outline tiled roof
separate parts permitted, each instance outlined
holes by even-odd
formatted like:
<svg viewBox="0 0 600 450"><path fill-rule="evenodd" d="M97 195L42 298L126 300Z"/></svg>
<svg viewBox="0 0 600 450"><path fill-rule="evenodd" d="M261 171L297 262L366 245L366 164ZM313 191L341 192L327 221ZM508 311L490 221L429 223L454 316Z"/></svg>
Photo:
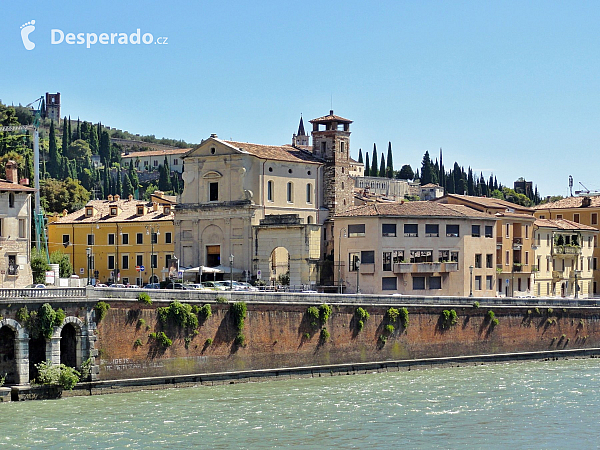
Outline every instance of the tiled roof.
<svg viewBox="0 0 600 450"><path fill-rule="evenodd" d="M446 196L441 198L442 199L446 197L450 198L454 198L468 202L480 205L486 208L497 208L506 209L508 208L516 210L529 212L533 213L533 208L530 208L512 203L504 200L491 197L481 197L465 195L455 194L446 194Z"/></svg>
<svg viewBox="0 0 600 450"><path fill-rule="evenodd" d="M395 203L373 203L351 208L350 208L338 216L345 217L376 216L422 217L474 218L479 219L496 220L495 216L479 212L463 205L451 205L425 201L414 201L416 202Z"/></svg>
<svg viewBox="0 0 600 450"><path fill-rule="evenodd" d="M182 155L186 153L192 149L188 148L185 148L183 149L178 149L158 150L140 151L136 152L124 153L121 154L121 158L139 158L156 156L177 155Z"/></svg>
<svg viewBox="0 0 600 450"><path fill-rule="evenodd" d="M536 219L535 225L539 227L543 227L556 228L564 230L575 230L594 231L598 232L598 229L588 225L582 224L568 220L564 219Z"/></svg>
<svg viewBox="0 0 600 450"><path fill-rule="evenodd" d="M91 200L85 206L92 206L97 210L94 216L86 216L85 212L85 207L58 219L54 224L67 224L88 223L92 224L132 222L163 221L172 221L174 216L172 210L170 214L165 215L163 212L164 208L160 206L157 211L152 211L152 202L137 200L121 200L109 202L108 200ZM146 214L138 216L136 206L142 204L146 206ZM110 207L117 206L122 210L117 216L110 216Z"/></svg>
<svg viewBox="0 0 600 450"><path fill-rule="evenodd" d="M429 183L420 187L423 188L440 188L442 187L438 185L433 183Z"/></svg>
<svg viewBox="0 0 600 450"><path fill-rule="evenodd" d="M28 186L24 186L19 184L10 182L5 180L0 180L0 191L12 191L31 192L35 192L34 188Z"/></svg>
<svg viewBox="0 0 600 450"><path fill-rule="evenodd" d="M310 123L322 123L326 122L335 121L341 123L352 123L353 121L333 114L333 110L330 110L330 114L325 116L310 120Z"/></svg>
<svg viewBox="0 0 600 450"><path fill-rule="evenodd" d="M265 145L230 141L222 141L219 139L215 139L235 148L254 155L260 158L280 161L299 162L314 164L323 164L323 161L315 157L309 152L288 145L278 146Z"/></svg>
<svg viewBox="0 0 600 450"><path fill-rule="evenodd" d="M529 214L515 213L511 213L504 211L503 212L499 212L495 214L498 217L503 217L522 220L532 220L532 222L535 218L533 215Z"/></svg>
<svg viewBox="0 0 600 450"><path fill-rule="evenodd" d="M569 197L558 200L554 202L547 203L538 205L533 208L536 210L559 209L564 209L577 208L584 207L583 202L585 198L589 199L590 203L587 207L600 207L600 196L590 196L588 197L582 196L578 197Z"/></svg>

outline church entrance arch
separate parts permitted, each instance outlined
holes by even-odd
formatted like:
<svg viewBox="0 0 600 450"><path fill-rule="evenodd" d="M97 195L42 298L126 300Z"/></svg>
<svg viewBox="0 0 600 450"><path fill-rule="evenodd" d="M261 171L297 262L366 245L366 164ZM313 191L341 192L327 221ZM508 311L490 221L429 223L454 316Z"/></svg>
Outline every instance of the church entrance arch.
<svg viewBox="0 0 600 450"><path fill-rule="evenodd" d="M269 258L270 278L271 284L289 285L290 279L290 255L288 251L285 247L280 246L273 249Z"/></svg>
<svg viewBox="0 0 600 450"><path fill-rule="evenodd" d="M204 248L203 255L204 261L201 261L200 265L204 265L210 267L215 267L221 264L221 247L223 244L223 232L219 226L215 225L208 225L203 231L201 237L202 245Z"/></svg>

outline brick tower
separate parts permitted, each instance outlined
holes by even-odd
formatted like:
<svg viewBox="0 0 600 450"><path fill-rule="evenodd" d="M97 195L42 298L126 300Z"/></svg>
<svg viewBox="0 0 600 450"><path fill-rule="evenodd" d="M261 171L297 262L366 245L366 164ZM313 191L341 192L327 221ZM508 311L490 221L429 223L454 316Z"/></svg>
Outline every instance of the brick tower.
<svg viewBox="0 0 600 450"><path fill-rule="evenodd" d="M325 160L325 165L323 174L324 186L324 204L329 210L330 216L334 216L349 207L353 205L353 183L349 173L350 166L349 145L350 132L349 127L352 121L335 115L331 109L329 115L311 120L313 126L312 137L314 155Z"/></svg>

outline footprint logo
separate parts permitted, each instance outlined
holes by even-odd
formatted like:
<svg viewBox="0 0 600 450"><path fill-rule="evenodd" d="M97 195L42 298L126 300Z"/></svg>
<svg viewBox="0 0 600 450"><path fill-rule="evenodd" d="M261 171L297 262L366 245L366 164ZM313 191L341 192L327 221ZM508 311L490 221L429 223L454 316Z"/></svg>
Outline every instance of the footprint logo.
<svg viewBox="0 0 600 450"><path fill-rule="evenodd" d="M35 20L31 20L31 21L26 23L21 26L21 35L24 47L28 50L32 50L35 48L35 44L29 40L29 36L35 29Z"/></svg>

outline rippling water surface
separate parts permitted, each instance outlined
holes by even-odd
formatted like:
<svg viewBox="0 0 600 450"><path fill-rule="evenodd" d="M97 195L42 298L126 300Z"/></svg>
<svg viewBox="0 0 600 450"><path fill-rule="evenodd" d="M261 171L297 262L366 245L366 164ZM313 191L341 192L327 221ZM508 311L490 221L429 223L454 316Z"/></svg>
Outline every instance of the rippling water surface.
<svg viewBox="0 0 600 450"><path fill-rule="evenodd" d="M72 398L50 401L0 404L0 447L17 448L211 448L372 448L376 449L405 448L595 448L599 445L600 389L600 359L515 363L470 367L266 382Z"/></svg>

